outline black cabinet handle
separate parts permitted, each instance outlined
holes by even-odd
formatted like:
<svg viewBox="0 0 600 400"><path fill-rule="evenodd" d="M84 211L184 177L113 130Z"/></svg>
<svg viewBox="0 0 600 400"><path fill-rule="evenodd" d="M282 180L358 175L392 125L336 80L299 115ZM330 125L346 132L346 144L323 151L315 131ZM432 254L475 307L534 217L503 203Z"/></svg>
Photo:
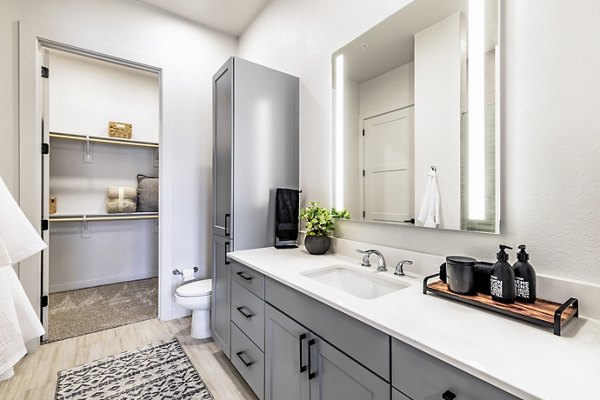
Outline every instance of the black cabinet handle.
<svg viewBox="0 0 600 400"><path fill-rule="evenodd" d="M454 400L456 399L456 395L452 392L449 390L448 390L442 394L442 399L445 400Z"/></svg>
<svg viewBox="0 0 600 400"><path fill-rule="evenodd" d="M242 310L246 307L242 306L241 306L236 308L245 318L250 318L255 315L251 313L247 313Z"/></svg>
<svg viewBox="0 0 600 400"><path fill-rule="evenodd" d="M251 361L245 361L242 356L242 354L245 352L243 351L239 351L241 352L237 352L236 355L242 362L247 368L255 363Z"/></svg>
<svg viewBox="0 0 600 400"><path fill-rule="evenodd" d="M239 276L243 279L247 281L251 281L253 279L252 276L248 276L244 274L244 271L240 271L236 273Z"/></svg>
<svg viewBox="0 0 600 400"><path fill-rule="evenodd" d="M317 371L311 372L312 368L311 348L316 342L315 341L315 340L316 339L312 339L308 341L308 369L309 375L308 379L309 381L316 377L317 375Z"/></svg>
<svg viewBox="0 0 600 400"><path fill-rule="evenodd" d="M307 370L307 366L305 365L303 365L303 347L302 345L303 341L307 339L307 335L308 334L304 333L299 336L299 343L300 363L299 361L300 369L300 373L302 373Z"/></svg>
<svg viewBox="0 0 600 400"><path fill-rule="evenodd" d="M225 228L225 236L229 237L230 235L230 216L231 218L230 214L225 214L225 223L224 221Z"/></svg>
<svg viewBox="0 0 600 400"><path fill-rule="evenodd" d="M224 263L225 265L229 265L230 263L229 258L228 260L227 254L229 251L230 246L230 242L225 242L224 249L224 258L225 262Z"/></svg>

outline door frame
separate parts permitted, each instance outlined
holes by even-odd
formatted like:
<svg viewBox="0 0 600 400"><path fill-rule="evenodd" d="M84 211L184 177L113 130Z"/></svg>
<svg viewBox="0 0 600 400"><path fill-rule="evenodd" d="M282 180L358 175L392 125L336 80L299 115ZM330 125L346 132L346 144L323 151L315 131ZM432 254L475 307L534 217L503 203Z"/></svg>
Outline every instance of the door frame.
<svg viewBox="0 0 600 400"><path fill-rule="evenodd" d="M161 62L156 55L130 51L104 43L85 38L75 32L63 31L51 29L19 20L19 172L18 204L35 228L41 235L42 203L42 159L41 155L42 135L41 77L40 73L43 61L43 49L56 49L151 72L157 73L159 80L159 141L161 145L159 168L159 175L162 179L159 191L159 260L158 273L159 277L158 316L161 320L172 319L172 292L170 275L168 269L171 263L173 250L172 229L172 164L162 160L172 160L173 146L164 134L163 101L165 82L169 75L166 69L156 66ZM41 319L42 255L38 253L20 263L17 269L19 277L25 291L37 314ZM40 339L33 339L27 343L28 352L35 351L40 345Z"/></svg>

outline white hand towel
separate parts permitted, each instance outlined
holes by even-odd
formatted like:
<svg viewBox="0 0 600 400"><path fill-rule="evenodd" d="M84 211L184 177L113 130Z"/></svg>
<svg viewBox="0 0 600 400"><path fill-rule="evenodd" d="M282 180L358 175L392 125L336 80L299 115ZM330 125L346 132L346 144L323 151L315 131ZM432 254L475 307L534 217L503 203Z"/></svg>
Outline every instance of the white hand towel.
<svg viewBox="0 0 600 400"><path fill-rule="evenodd" d="M439 228L440 220L440 196L437 175L436 171L431 170L428 175L428 179L417 221L424 227Z"/></svg>

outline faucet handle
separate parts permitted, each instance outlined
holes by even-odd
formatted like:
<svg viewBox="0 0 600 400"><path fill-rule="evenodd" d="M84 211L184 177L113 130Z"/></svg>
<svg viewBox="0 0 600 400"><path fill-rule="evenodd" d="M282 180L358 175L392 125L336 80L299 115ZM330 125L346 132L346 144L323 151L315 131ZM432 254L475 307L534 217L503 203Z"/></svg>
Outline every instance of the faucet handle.
<svg viewBox="0 0 600 400"><path fill-rule="evenodd" d="M398 263L395 270L394 275L399 276L405 276L404 269L403 271L404 265L412 265L413 263L413 261L407 260L403 260Z"/></svg>
<svg viewBox="0 0 600 400"><path fill-rule="evenodd" d="M361 266L366 267L370 267L370 262L369 258L372 252L372 250L366 250L356 249L356 252L362 254L363 254L363 259L361 265Z"/></svg>

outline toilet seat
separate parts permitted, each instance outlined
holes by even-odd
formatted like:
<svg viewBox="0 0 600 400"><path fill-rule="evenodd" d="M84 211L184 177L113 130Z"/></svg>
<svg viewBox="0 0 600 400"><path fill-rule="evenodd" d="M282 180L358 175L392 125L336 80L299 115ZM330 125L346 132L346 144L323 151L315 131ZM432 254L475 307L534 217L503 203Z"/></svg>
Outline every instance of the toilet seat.
<svg viewBox="0 0 600 400"><path fill-rule="evenodd" d="M206 279L204 280L200 280L187 283L181 286L176 289L176 295L182 297L197 297L210 296L212 289L212 279Z"/></svg>

